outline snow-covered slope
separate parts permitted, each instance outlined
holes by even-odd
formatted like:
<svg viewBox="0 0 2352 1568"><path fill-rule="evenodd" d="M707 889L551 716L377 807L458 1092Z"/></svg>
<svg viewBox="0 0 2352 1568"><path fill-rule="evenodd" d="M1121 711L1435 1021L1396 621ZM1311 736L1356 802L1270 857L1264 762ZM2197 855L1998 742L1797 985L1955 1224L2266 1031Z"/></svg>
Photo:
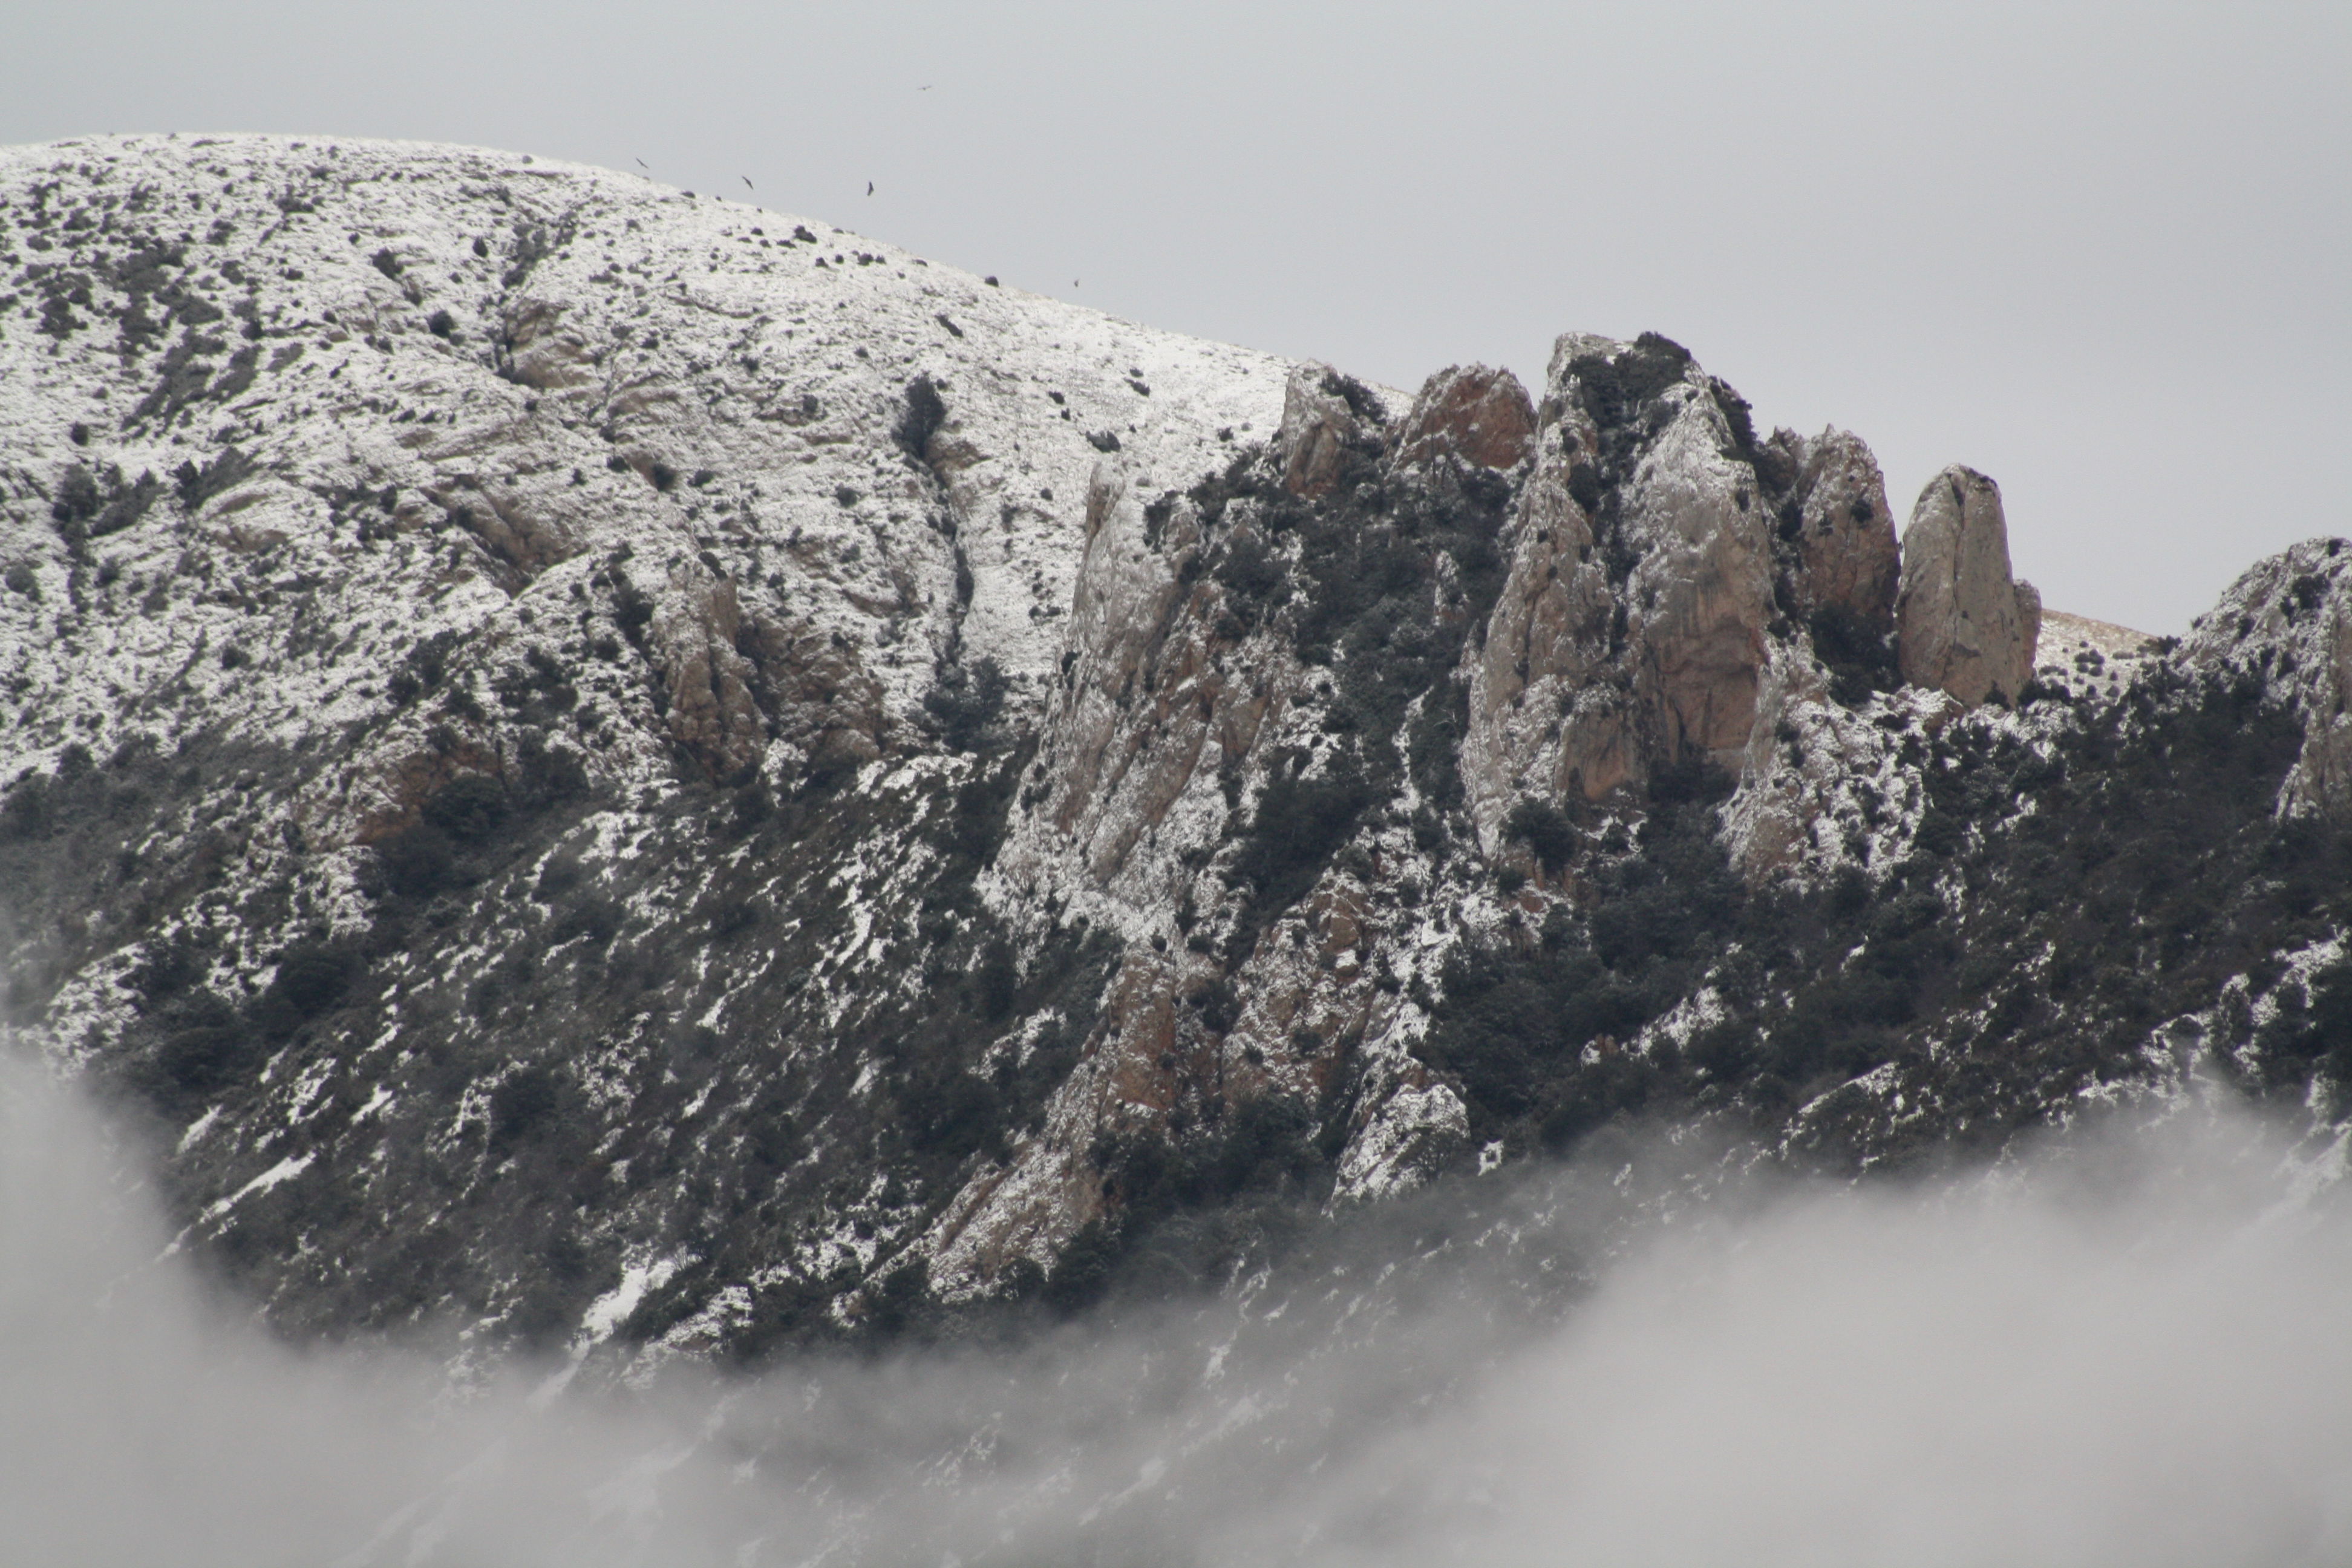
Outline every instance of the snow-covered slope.
<svg viewBox="0 0 2352 1568"><path fill-rule="evenodd" d="M1021 293L846 232L597 170L454 147L241 137L89 142L0 153L12 290L0 384L0 457L13 479L6 552L41 591L10 599L17 746L112 745L120 695L177 675L191 648L240 648L262 676L190 666L184 679L281 744L377 710L384 671L289 651L289 638L395 640L572 619L573 590L625 542L646 590L680 604L725 580L743 609L836 640L881 689L886 723L916 703L943 658L995 658L1024 694L1053 666L1080 551L1087 477L1105 448L1119 449L1139 485L1188 485L1279 416L1284 363ZM65 473L79 464L100 481L82 595L153 603L134 619L170 634L67 647L72 568L47 524ZM908 386L928 377L940 411L908 450Z"/></svg>

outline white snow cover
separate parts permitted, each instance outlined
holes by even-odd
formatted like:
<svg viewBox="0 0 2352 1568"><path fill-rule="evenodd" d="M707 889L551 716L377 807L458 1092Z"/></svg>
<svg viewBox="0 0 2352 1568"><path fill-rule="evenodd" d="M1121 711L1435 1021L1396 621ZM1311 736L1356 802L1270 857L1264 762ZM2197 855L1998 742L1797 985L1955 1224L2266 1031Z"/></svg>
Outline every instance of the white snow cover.
<svg viewBox="0 0 2352 1568"><path fill-rule="evenodd" d="M538 617L564 617L596 558L626 544L636 577L663 603L717 569L745 600L844 640L902 711L950 647L1001 661L1024 702L1055 657L1081 551L1087 476L1113 438L1138 487L1182 487L1223 460L1228 443L1278 419L1287 362L1007 289L848 231L606 171L451 145L238 136L91 138L0 153L0 561L24 586L0 595L0 778L80 742L100 757L133 725L174 735L214 724L297 749L322 727L383 720L387 668L411 646L443 629L523 640ZM79 573L50 516L74 465L163 486L138 523L95 539ZM924 468L891 440L918 375L939 385L947 413ZM205 469L232 444L255 464L248 477L184 509L172 493L180 464ZM328 834L366 809L366 780L320 780ZM352 501L391 493L394 520L352 549ZM599 761L652 777L656 748L623 731ZM106 609L79 636L59 629L77 598Z"/></svg>

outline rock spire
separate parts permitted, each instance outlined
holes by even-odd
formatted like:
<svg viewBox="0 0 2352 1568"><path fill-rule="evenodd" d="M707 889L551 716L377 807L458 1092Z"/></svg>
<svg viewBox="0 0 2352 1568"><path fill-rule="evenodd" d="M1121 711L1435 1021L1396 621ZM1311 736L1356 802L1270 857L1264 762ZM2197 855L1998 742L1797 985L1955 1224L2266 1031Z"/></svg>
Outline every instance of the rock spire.
<svg viewBox="0 0 2352 1568"><path fill-rule="evenodd" d="M2000 489L1995 480L1957 464L1937 475L1922 491L1901 544L1901 579L1896 608L1898 654L1903 679L1914 686L1941 689L1971 707L1997 694L2004 703L2015 703L2032 672L2041 616L2040 595L2031 584L2012 579Z"/></svg>

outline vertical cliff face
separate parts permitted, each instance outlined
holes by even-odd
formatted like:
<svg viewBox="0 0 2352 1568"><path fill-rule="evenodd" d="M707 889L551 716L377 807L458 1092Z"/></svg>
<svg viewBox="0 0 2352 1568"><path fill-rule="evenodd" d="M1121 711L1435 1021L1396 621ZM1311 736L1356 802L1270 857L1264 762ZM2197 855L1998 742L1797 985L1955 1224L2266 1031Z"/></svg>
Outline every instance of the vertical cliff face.
<svg viewBox="0 0 2352 1568"><path fill-rule="evenodd" d="M1999 486L1975 470L1953 466L1937 476L1921 493L1905 537L1897 630L1904 679L1915 685L1944 690L1969 706L1994 695L2013 703L2032 673L2041 616L2040 597L2031 584L2012 580Z"/></svg>
<svg viewBox="0 0 2352 1568"><path fill-rule="evenodd" d="M1536 465L1523 494L1507 584L1473 671L1465 762L1482 840L1493 845L1515 801L1570 794L1590 801L1644 780L1657 763L1728 762L1749 738L1773 616L1771 523L1761 489L1727 416L1728 398L1677 346L1656 338L1628 345L1575 334L1561 339L1551 359Z"/></svg>
<svg viewBox="0 0 2352 1568"><path fill-rule="evenodd" d="M1892 636L1899 578L1898 545L1882 475L1866 445L1851 433L1831 429L1810 440L1777 433L1759 466L1759 473L1784 479L1790 493L1781 506L1779 537L1798 546L1790 595L1818 641L1840 638L1840 647L1823 651L1833 661L1848 643L1865 647Z"/></svg>
<svg viewBox="0 0 2352 1568"><path fill-rule="evenodd" d="M0 877L12 1026L151 1114L189 1234L289 1327L462 1320L479 1341L666 1357L906 1329L927 1315L1223 1278L1314 1214L1552 1149L1636 1116L1711 1117L1762 1156L1879 1163L2179 1071L2200 1040L2254 1083L2334 1082L2347 800L2346 584L2330 541L2258 567L2178 652L2063 624L2037 661L2038 600L2011 576L1997 489L1965 468L1931 483L1899 548L1877 465L1853 435L1757 434L1747 404L1670 340L1563 336L1534 395L1503 370L1450 367L1412 395L1027 296L845 232L592 171L467 150L247 139L96 141L0 156Z"/></svg>

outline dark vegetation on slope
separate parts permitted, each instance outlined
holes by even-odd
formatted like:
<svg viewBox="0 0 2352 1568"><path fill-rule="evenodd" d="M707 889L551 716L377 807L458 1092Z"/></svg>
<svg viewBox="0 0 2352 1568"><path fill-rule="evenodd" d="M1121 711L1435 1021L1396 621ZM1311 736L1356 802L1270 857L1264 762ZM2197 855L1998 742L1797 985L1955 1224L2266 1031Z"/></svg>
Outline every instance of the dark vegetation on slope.
<svg viewBox="0 0 2352 1568"><path fill-rule="evenodd" d="M1769 1132L1815 1096L1881 1065L1899 1071L1916 1120L1888 1126L1864 1096L1834 1097L1806 1121L1804 1136L1827 1162L1916 1159L1941 1146L1994 1143L2083 1089L2145 1077L2143 1048L2157 1024L2207 1005L2235 973L2265 989L2280 976L2274 954L2352 921L2352 833L2307 819L2277 820L2270 805L2301 743L2300 727L2250 683L2190 679L2161 665L2115 708L2082 706L2050 758L1975 724L1947 729L1919 759L1931 793L1914 853L1874 887L1857 871L1822 890L1746 892L1723 859L1708 807L1728 786L1723 779L1665 780L1627 854L1594 856L1586 911L1461 961L1448 977L1431 1056L1455 1074L1472 1108L1475 1137L1555 1152L1611 1121L1726 1109ZM2242 1020L2216 1046L2253 1048L2253 1083L2299 1093L2315 1067L2352 1086L2352 984L2340 963L2290 994L2287 1014L2260 1035ZM1676 1047L1633 1058L1621 1042L1705 984L1714 987L1721 1015Z"/></svg>
<svg viewBox="0 0 2352 1568"><path fill-rule="evenodd" d="M1069 1071L1118 954L1114 940L1073 924L1016 965L1009 934L975 898L972 880L995 853L1025 749L983 757L936 803L918 837L931 854L875 923L913 967L903 990L829 1000L813 963L851 914L827 879L875 834L907 831L904 811L822 773L795 794L715 785L687 767L638 856L624 863L589 851L598 797L569 757L528 746L501 772L461 772L425 799L415 823L377 844L371 925L359 936L330 941L278 885L226 915L237 931L289 932L268 985L239 1001L204 983L234 932L217 921L158 950L126 977L135 1010L118 1048L115 1083L173 1131L212 1104L234 1120L283 1082L322 1073L310 1108L272 1152L328 1162L327 1174L245 1198L212 1259L289 1330L391 1327L445 1313L497 1314L522 1344L548 1344L618 1277L616 1215L656 1210L694 1261L624 1326L633 1338L657 1335L722 1284L742 1284L820 1225L919 1229L976 1159L999 1155ZM203 830L175 816L207 776L299 777L285 760L191 744L168 762L131 748L105 764L71 752L58 774L32 774L0 797L0 870L14 913L37 906L63 911L11 984L11 1017L37 1018L58 984L100 952L100 926L149 931L215 886L239 848L233 822ZM848 1254L759 1291L733 1340L741 1352L841 1336L830 1308L865 1272ZM373 1139L340 1137L365 1111L358 1062L384 1017L396 1016L395 1064L371 1064L395 1089ZM1043 1015L1024 1046L974 1072L988 1042ZM717 1028L698 1021L722 984L754 978ZM440 650L425 648L419 689L441 685ZM178 1173L201 1182L208 1152L199 1142ZM871 1093L851 1092L864 1059L877 1068ZM160 828L170 851L132 852ZM488 1090L467 1113L468 1085Z"/></svg>
<svg viewBox="0 0 2352 1568"><path fill-rule="evenodd" d="M1429 481L1393 475L1379 465L1377 444L1349 453L1330 497L1309 502L1282 489L1266 464L1247 454L1193 489L1192 499L1213 536L1234 503L1248 500L1247 522L1214 539L1208 569L1223 589L1228 636L1237 639L1280 610L1302 662L1330 672L1316 683L1325 730L1340 746L1339 759L1309 776L1298 756L1276 770L1255 803L1235 866L1250 894L1250 925L1257 930L1305 894L1369 809L1395 798L1409 769L1430 824L1462 797L1456 760L1466 717L1466 688L1457 676L1465 641L1490 614L1506 573L1496 542L1513 494L1507 480L1484 468L1444 468Z"/></svg>

